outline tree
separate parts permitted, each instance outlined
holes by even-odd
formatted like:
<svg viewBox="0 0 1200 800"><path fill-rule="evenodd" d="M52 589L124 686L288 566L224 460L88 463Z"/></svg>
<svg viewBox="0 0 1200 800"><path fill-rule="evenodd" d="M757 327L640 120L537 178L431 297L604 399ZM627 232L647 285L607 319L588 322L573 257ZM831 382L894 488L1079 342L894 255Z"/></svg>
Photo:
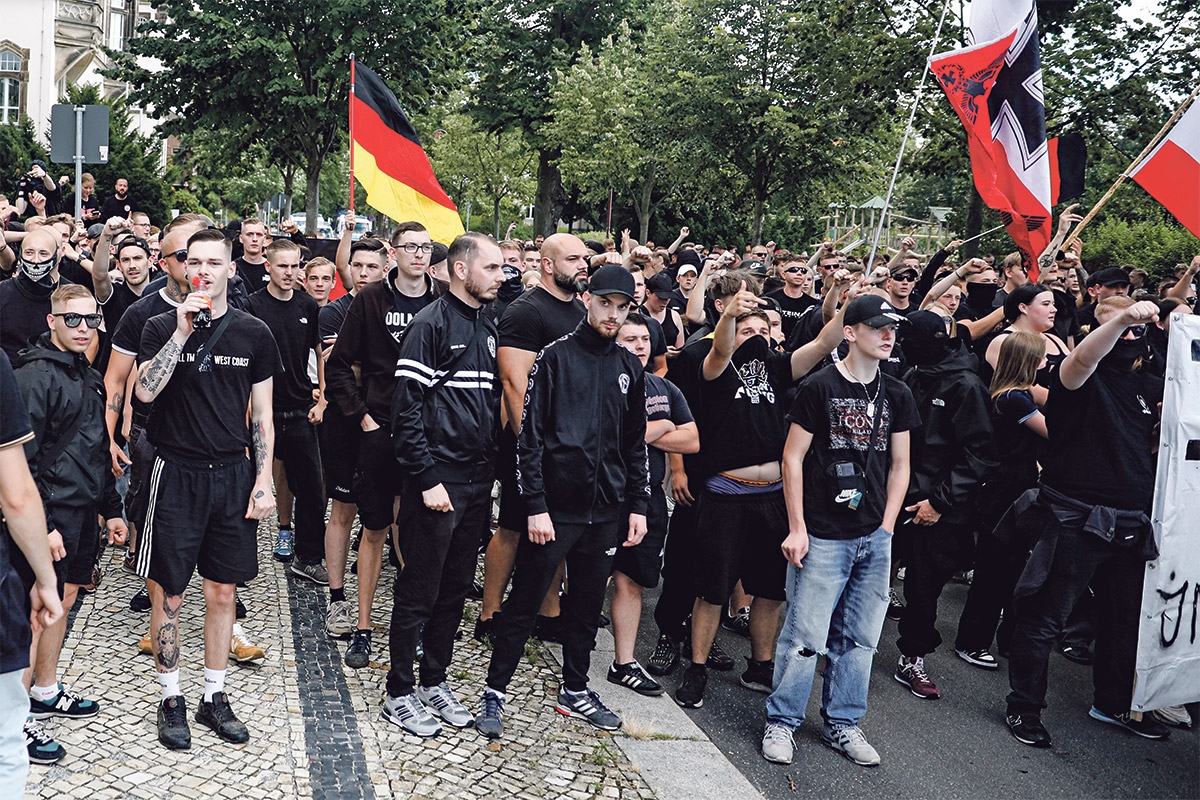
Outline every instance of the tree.
<svg viewBox="0 0 1200 800"><path fill-rule="evenodd" d="M316 221L319 180L325 159L343 142L348 121L349 55L355 52L381 76L405 103L421 106L458 76L449 66L462 32L457 20L470 14L457 0L327 0L321 3L257 3L223 0L153 0L158 15L140 23L125 53L108 51L116 66L106 75L132 84L134 101L148 105L162 122L163 133L207 132L224 137L240 149L262 144L267 161L293 177L302 169L306 180L306 208L310 233ZM145 59L155 59L162 67L157 71L141 66Z"/></svg>
<svg viewBox="0 0 1200 800"><path fill-rule="evenodd" d="M33 160L48 161L48 154L45 147L38 141L32 121L27 117L19 123L0 125L0 192L9 195L10 203L13 199L12 194L21 176L28 172Z"/></svg>

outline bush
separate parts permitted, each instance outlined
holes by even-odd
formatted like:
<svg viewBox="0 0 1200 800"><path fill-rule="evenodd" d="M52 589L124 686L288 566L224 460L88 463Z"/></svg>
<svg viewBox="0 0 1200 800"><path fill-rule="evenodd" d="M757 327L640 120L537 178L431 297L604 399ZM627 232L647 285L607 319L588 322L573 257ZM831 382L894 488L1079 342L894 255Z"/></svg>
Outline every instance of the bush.
<svg viewBox="0 0 1200 800"><path fill-rule="evenodd" d="M1109 217L1094 227L1090 225L1082 236L1084 265L1090 272L1107 267L1117 267L1129 263L1150 273L1156 280L1171 276L1176 263L1189 263L1195 255L1200 254L1200 239L1176 223L1143 221L1131 223L1114 217Z"/></svg>

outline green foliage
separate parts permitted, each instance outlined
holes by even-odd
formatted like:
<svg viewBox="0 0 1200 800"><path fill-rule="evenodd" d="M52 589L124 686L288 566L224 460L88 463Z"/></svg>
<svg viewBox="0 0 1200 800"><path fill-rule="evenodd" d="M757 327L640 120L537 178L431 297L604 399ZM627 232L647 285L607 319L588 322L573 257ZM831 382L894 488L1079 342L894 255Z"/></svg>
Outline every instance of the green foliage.
<svg viewBox="0 0 1200 800"><path fill-rule="evenodd" d="M36 133L31 120L26 117L21 123L0 125L0 192L9 196L10 203L15 199L12 195L21 176L29 170L32 161L38 159L48 161L48 152L37 139Z"/></svg>
<svg viewBox="0 0 1200 800"><path fill-rule="evenodd" d="M1177 264L1190 262L1200 251L1200 240L1175 222L1130 221L1110 216L1101 223L1089 226L1086 232L1086 245L1083 252L1084 265L1091 271L1130 263L1148 272L1156 279L1171 277Z"/></svg>

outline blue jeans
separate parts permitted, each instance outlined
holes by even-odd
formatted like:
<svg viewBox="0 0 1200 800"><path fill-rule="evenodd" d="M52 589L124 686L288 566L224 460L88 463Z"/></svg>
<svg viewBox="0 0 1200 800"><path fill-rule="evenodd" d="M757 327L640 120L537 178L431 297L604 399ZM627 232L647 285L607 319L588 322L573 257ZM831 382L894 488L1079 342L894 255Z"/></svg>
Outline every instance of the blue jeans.
<svg viewBox="0 0 1200 800"><path fill-rule="evenodd" d="M766 700L767 722L798 729L804 721L818 654L826 654L821 713L828 732L856 726L866 712L872 660L881 635L887 604L892 534L881 527L865 537L847 540L830 540L810 537L810 546L800 569L789 563L787 581L787 613L777 644L772 694Z"/></svg>

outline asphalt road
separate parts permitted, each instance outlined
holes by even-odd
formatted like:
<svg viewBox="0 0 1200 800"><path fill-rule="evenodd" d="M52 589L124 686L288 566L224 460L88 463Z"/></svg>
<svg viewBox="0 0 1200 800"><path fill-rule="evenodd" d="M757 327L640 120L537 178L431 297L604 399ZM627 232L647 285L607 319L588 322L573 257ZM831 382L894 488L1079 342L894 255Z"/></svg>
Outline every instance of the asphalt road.
<svg viewBox="0 0 1200 800"><path fill-rule="evenodd" d="M733 672L710 672L703 708L686 711L765 797L778 800L806 797L880 798L1200 798L1200 736L1196 730L1174 730L1168 741L1149 741L1087 717L1092 695L1090 670L1055 654L1051 662L1048 708L1042 717L1055 742L1051 750L1038 750L1015 742L1003 724L1004 698L1008 691L1006 660L996 671L985 671L959 660L951 646L967 587L951 583L942 596L938 627L946 642L926 660L927 669L943 693L939 701L920 700L892 678L898 656L896 623L887 620L873 669L868 714L861 723L866 736L881 754L882 765L870 769L856 766L820 742L820 678L815 683L804 726L796 733L796 756L792 765L780 766L764 761L759 752L764 719L764 695L742 688L738 682L749 642L722 629L718 641L740 662ZM657 594L648 591L637 653L644 664L652 651L658 634L651 614ZM663 680L672 694L682 676L681 667Z"/></svg>

